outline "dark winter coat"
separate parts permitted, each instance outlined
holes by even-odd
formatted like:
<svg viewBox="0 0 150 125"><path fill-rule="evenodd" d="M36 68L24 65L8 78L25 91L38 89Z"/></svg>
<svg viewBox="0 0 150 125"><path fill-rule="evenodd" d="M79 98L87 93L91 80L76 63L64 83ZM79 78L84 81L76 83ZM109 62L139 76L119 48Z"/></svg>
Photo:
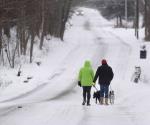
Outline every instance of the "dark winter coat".
<svg viewBox="0 0 150 125"><path fill-rule="evenodd" d="M106 64L102 64L104 65L99 66L96 72L93 82L95 83L97 79L98 77L99 79L99 84L102 85L110 85L111 80L112 80L114 75L111 67Z"/></svg>

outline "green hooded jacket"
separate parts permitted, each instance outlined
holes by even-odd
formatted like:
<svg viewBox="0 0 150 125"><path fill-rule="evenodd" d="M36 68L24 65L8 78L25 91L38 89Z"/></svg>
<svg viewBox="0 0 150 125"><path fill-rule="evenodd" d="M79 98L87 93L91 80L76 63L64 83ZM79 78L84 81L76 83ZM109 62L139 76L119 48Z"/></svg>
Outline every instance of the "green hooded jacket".
<svg viewBox="0 0 150 125"><path fill-rule="evenodd" d="M81 82L81 86L92 86L93 81L94 77L94 72L91 66L90 61L85 61L84 67L80 69L78 80Z"/></svg>

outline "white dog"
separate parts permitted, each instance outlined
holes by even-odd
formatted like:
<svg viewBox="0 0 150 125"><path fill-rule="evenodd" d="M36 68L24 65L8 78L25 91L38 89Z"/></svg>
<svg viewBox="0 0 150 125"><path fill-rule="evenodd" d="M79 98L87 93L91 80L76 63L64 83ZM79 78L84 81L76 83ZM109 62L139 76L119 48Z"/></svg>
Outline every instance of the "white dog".
<svg viewBox="0 0 150 125"><path fill-rule="evenodd" d="M114 91L112 89L109 93L109 96L110 104L114 104L115 96Z"/></svg>

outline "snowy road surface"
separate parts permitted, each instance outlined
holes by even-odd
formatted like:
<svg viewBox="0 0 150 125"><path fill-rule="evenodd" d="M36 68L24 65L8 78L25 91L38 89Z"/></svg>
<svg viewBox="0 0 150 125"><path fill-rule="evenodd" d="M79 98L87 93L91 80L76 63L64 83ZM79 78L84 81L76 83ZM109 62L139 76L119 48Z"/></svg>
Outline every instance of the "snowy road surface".
<svg viewBox="0 0 150 125"><path fill-rule="evenodd" d="M132 46L110 30L113 25L101 17L98 11L92 9L82 8L84 12L84 16L78 16L74 15L72 19L73 26L65 32L65 44L69 47L60 50L60 56L62 56L63 52L67 51L67 53L53 74L49 77L49 81L44 83L38 88L31 91L27 93L21 94L17 96L12 98L8 98L1 100L0 107L0 125L65 125L108 125L148 125L148 117L150 114L150 109L146 110L139 109L135 105L144 95L139 97L134 103L133 98L136 93L129 91L135 87L139 92L139 88L136 86L132 86L127 78L130 74L130 66L132 63L131 59L133 56L133 51ZM108 62L112 67L114 71L115 77L112 83L112 87L115 91L116 97L114 105L104 106L99 105L95 104L95 100L91 98L91 106L87 107L81 105L82 101L82 89L77 86L77 78L78 72L81 67L86 59L90 59L95 70L100 63L101 58L106 58ZM60 58L56 55L57 57L53 56L55 61L55 58ZM144 90L148 92L148 88ZM18 108L21 104L22 108ZM92 87L92 94L94 90ZM145 96L150 95L146 93ZM132 108L135 106L137 108ZM97 88L99 87L97 84Z"/></svg>

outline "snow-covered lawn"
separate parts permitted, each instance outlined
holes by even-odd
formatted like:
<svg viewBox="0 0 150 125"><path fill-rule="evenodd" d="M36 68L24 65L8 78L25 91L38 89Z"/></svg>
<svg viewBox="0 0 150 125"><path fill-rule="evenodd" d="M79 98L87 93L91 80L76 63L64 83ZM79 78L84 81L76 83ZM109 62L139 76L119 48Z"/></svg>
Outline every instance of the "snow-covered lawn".
<svg viewBox="0 0 150 125"><path fill-rule="evenodd" d="M85 8L81 8L84 12L83 16L74 15L71 22L74 25L65 32L65 38L64 42L54 39L47 41L45 46L49 47L49 53L45 56L41 56L39 60L42 62L40 66L36 65L36 63L23 65L21 77L16 76L18 69L2 69L0 73L2 81L5 84L5 80L10 81L7 86L1 86L0 93L0 125L47 125L51 124L60 125L58 124L65 125L67 124L72 125L100 125L98 124L107 125L149 125L150 107L149 109L150 102L148 98L150 95L150 76L149 72L150 66L150 43L144 43L146 46L148 51L146 60L139 59L140 46L143 45L143 36L144 32L141 28L140 39L136 40L133 29L117 29L113 28L113 23L106 20L101 16L97 10ZM110 87L115 91L115 105L103 106L95 104L95 100L91 98L91 106L89 107L81 105L82 101L82 89L77 86L77 78L79 69L83 66L85 60L90 60L95 71L103 58L107 59L109 65L113 68L115 76ZM142 68L141 81L137 84L131 81L132 76L136 66L140 66ZM28 83L22 82L30 76L31 78ZM92 93L96 90L92 87ZM21 104L22 108L18 108ZM99 88L98 84L96 88Z"/></svg>

